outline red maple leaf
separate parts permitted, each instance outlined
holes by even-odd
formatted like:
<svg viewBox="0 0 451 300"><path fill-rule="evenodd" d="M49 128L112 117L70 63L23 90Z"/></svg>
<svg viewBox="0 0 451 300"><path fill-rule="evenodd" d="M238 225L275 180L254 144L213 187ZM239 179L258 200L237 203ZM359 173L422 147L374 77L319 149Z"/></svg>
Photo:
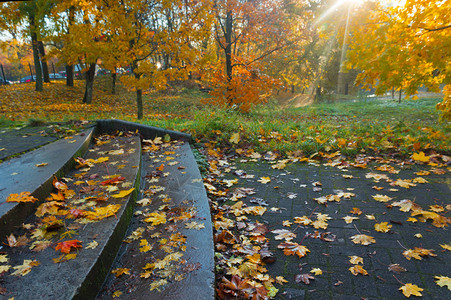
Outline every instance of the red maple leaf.
<svg viewBox="0 0 451 300"><path fill-rule="evenodd" d="M66 241L58 243L55 249L56 251L59 250L63 253L69 254L72 248L80 248L82 247L81 243L83 242L79 240L68 240L70 241Z"/></svg>

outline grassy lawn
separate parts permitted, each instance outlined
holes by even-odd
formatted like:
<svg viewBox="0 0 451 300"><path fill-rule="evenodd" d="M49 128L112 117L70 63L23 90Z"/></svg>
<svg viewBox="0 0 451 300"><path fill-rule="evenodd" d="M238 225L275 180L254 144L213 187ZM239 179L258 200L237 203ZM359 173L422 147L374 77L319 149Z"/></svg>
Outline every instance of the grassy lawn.
<svg viewBox="0 0 451 300"><path fill-rule="evenodd" d="M450 123L440 123L434 106L440 99L405 100L400 104L392 100L349 100L337 102L326 102L298 108L281 108L276 100L257 107L250 113L246 114L227 109L203 105L200 99L208 97L208 94L190 88L178 87L177 91L168 92L148 93L144 95L144 119L139 122L146 124L191 133L198 142L208 142L217 147L233 147L241 153L276 151L283 155L311 155L318 152L329 153L339 151L343 154L353 156L364 152L368 154L386 153L407 156L420 151L431 153L436 152L450 154ZM111 95L108 78L100 78L92 105L80 104L83 94L83 82L77 80L75 88L66 87L62 81L45 85L44 92L36 93L32 84L25 84L0 87L0 126L15 126L28 123L32 120L42 120L48 122L76 120L93 120L103 118L113 118L136 121L135 95L119 86L117 95Z"/></svg>

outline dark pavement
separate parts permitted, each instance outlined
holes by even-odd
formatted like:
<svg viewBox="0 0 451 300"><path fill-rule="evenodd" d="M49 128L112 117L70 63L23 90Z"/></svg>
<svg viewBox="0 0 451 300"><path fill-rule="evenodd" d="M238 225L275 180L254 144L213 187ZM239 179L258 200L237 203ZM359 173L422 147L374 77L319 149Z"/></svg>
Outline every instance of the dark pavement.
<svg viewBox="0 0 451 300"><path fill-rule="evenodd" d="M406 220L412 216L409 212L400 211L400 207L389 205L404 199L409 199L421 206L423 210L429 210L431 205L436 205L434 209L444 210L438 214L449 217L451 200L449 171L444 167L439 168L427 166L409 165L399 166L392 164L395 169L401 171L397 174L375 170L376 164L365 169L351 167L342 169L334 167L302 162L289 163L283 170L271 168L272 163L237 159L232 162L226 179L238 179L238 183L229 188L232 193L236 187L255 188L255 193L239 200L250 206L259 204L266 205L267 211L261 216L248 218L267 224L269 230L285 229L297 234L292 241L306 246L310 251L305 257L287 256L277 247L283 240L275 240L275 234L270 232L266 235L270 240L270 251L275 252L276 262L267 264L268 272L272 277L283 276L288 282L283 285L275 284L279 290L276 299L406 299L398 289L404 284L409 283L415 284L424 289L422 299L451 299L451 292L447 288L436 285L434 276L451 276L451 253L439 245L450 244L451 238L448 227L438 228L432 225L431 220L422 223L419 215L415 217L419 222L413 223ZM316 229L309 225L296 224L294 218L305 216L315 222L318 213L328 214L327 229ZM433 250L434 256L423 256L421 260L404 258L403 252L416 247ZM351 255L363 258L363 267L369 274L353 276L348 269L354 265L349 262ZM295 282L295 275L308 273L314 268L322 269L322 275L310 274L316 279L310 280L310 285ZM376 242L369 245L355 245L350 238L360 233L372 236ZM426 179L428 183L417 183L409 188L392 185L398 179L413 179L419 177ZM339 202L318 203L314 198L341 193L354 193L343 196ZM384 222L392 226L388 233L376 232L374 224ZM376 201L373 197L378 194L393 198L385 203ZM391 272L388 267L393 264L399 264L406 272ZM427 176L420 176L413 173L424 170L433 171ZM373 174L385 174L389 179L375 180ZM348 224L343 218L350 215L359 218ZM262 177L270 177L271 182L264 184L258 181ZM362 213L358 215L349 212L355 208L360 209ZM283 226L283 221L291 221L291 227ZM228 205L234 205L232 201L227 201ZM321 233L327 233L322 240ZM374 186L384 189L375 190ZM334 241L324 241L329 238Z"/></svg>

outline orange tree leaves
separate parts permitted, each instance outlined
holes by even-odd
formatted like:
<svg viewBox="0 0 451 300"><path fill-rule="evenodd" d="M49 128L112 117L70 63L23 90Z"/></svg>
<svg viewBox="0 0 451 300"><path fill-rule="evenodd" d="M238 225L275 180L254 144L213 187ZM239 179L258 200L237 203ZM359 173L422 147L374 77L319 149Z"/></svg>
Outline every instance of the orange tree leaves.
<svg viewBox="0 0 451 300"><path fill-rule="evenodd" d="M296 255L300 258L304 257L310 250L306 247L297 243L291 242L285 242L278 245L279 250L280 249L283 249L284 254L287 255Z"/></svg>

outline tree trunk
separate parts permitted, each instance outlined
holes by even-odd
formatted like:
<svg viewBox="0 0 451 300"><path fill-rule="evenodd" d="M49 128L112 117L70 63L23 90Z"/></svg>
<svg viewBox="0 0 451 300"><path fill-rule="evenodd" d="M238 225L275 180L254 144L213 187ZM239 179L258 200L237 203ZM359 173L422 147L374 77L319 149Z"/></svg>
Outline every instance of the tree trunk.
<svg viewBox="0 0 451 300"><path fill-rule="evenodd" d="M31 35L32 44L33 58L35 67L36 81L35 90L38 91L43 91L42 71L41 66L39 55L38 46L37 35L36 30L35 17L34 15L30 15L30 19Z"/></svg>
<svg viewBox="0 0 451 300"><path fill-rule="evenodd" d="M112 74L112 93L113 95L116 94L116 81L117 77L116 68L115 70Z"/></svg>
<svg viewBox="0 0 451 300"><path fill-rule="evenodd" d="M138 120L141 120L143 117L143 111L142 94L142 90L140 89L136 91L137 93L137 116Z"/></svg>
<svg viewBox="0 0 451 300"><path fill-rule="evenodd" d="M294 94L295 92L295 85L291 85L291 93Z"/></svg>
<svg viewBox="0 0 451 300"><path fill-rule="evenodd" d="M73 87L74 85L74 66L71 64L66 64L65 68L66 72L66 86L70 86ZM74 21L75 17L75 7L73 6L69 7L68 20L67 34L71 33L70 32L70 28L72 25Z"/></svg>
<svg viewBox="0 0 451 300"><path fill-rule="evenodd" d="M42 41L38 41L38 47L41 60L43 76L44 82L45 82L49 83L50 81L49 70L46 58L45 57L45 51L44 46Z"/></svg>
<svg viewBox="0 0 451 300"><path fill-rule="evenodd" d="M95 74L96 63L91 63L89 68L86 72L85 76L86 80L85 92L83 100L83 104L84 103L90 104L92 102L93 90L93 86Z"/></svg>
<svg viewBox="0 0 451 300"><path fill-rule="evenodd" d="M228 86L228 93L227 98L228 96L228 102L229 106L232 105L233 100L231 96L230 94L229 96L230 90L230 84L232 80L232 62L231 53L232 47L231 43L232 37L232 11L228 10L227 12L226 19L226 30L225 35L226 45L225 49L226 65L226 71Z"/></svg>
<svg viewBox="0 0 451 300"><path fill-rule="evenodd" d="M74 69L73 65L67 65L65 66L66 74L66 86L70 86L73 87L74 85Z"/></svg>
<svg viewBox="0 0 451 300"><path fill-rule="evenodd" d="M401 103L402 92L402 88L401 90L400 88L399 93L398 103Z"/></svg>

